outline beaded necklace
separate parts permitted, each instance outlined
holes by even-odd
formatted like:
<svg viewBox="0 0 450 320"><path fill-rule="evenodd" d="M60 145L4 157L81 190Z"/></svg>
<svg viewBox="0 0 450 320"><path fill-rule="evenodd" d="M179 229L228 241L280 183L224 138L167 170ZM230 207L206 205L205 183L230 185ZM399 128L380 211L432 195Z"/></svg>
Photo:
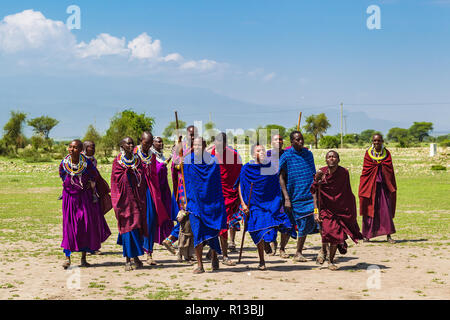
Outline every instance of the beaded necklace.
<svg viewBox="0 0 450 320"><path fill-rule="evenodd" d="M69 155L66 156L63 161L63 167L66 173L72 176L80 176L84 171L87 167L87 161L86 157L82 154L80 154L78 164L74 164L73 165L71 156Z"/></svg>
<svg viewBox="0 0 450 320"><path fill-rule="evenodd" d="M138 187L140 187L142 179L141 180L141 175L137 169L137 168L139 164L139 158L138 156L134 154L132 155L132 159L127 159L125 155L125 152L122 152L120 156L118 161L120 165L124 166L124 167L132 169L132 170L135 175L138 182Z"/></svg>
<svg viewBox="0 0 450 320"><path fill-rule="evenodd" d="M71 156L69 155L66 156L63 161L63 168L66 173L71 176L71 184L73 185L77 185L75 181L74 182L74 177L78 177L79 182L79 186L83 189L83 185L81 176L83 174L87 167L87 160L85 156L86 155L80 154L78 164L74 164L73 165Z"/></svg>
<svg viewBox="0 0 450 320"><path fill-rule="evenodd" d="M369 156L375 161L379 163L387 157L387 153L385 148L382 145L382 150L379 152L376 151L374 146L373 145L369 148L368 152Z"/></svg>
<svg viewBox="0 0 450 320"><path fill-rule="evenodd" d="M163 154L163 152L158 152L152 145L151 150L152 152L156 154L156 158L158 162L162 162L166 161L166 159Z"/></svg>
<svg viewBox="0 0 450 320"><path fill-rule="evenodd" d="M153 154L151 150L149 150L147 157L143 152L141 144L137 148L137 154L142 161L147 165L151 163L151 159Z"/></svg>

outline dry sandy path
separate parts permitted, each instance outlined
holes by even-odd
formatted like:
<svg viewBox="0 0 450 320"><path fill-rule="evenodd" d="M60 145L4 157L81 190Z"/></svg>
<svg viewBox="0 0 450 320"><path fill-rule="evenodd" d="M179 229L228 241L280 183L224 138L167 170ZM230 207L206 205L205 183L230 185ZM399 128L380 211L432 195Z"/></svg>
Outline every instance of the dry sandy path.
<svg viewBox="0 0 450 320"><path fill-rule="evenodd" d="M269 271L260 271L256 269L258 263L256 247L247 240L242 263L232 268L221 264L219 272L211 272L209 262L206 266L206 273L197 276L192 273L193 267L177 262L176 258L159 245L155 245L154 258L163 264L129 272L124 271L121 249L115 242L117 234L113 234L102 247L103 255L88 256L88 260L93 266L89 268L77 268L67 271L60 267L65 257L53 240L37 244L21 242L10 244L0 244L0 299L182 299L298 299L302 300L315 299L450 299L449 278L450 263L448 245L421 246L422 240L414 240L393 245L386 243L383 236L370 243L352 244L345 256L340 255L337 262L340 268L337 272L318 267L313 260L316 256L320 240L318 235L308 237L305 255L310 261L303 263L294 263L291 259L285 260L277 256L267 256L266 264ZM291 239L288 246L288 253L294 254L295 243ZM74 253L73 265L79 264L80 254ZM367 271L368 266L379 266L375 271ZM237 260L237 253L231 253L232 260ZM240 234L237 239L240 244Z"/></svg>

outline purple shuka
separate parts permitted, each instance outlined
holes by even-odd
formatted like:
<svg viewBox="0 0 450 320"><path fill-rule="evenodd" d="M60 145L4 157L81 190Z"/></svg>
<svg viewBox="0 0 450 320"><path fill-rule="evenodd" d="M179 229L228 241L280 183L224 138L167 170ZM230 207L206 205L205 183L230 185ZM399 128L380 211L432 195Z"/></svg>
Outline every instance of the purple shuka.
<svg viewBox="0 0 450 320"><path fill-rule="evenodd" d="M63 183L62 207L63 219L63 237L61 247L67 251L73 252L86 251L95 251L100 249L101 245L111 234L108 226L103 216L99 202L93 204L93 192L88 181L95 181L97 177L98 173L91 161L82 155L81 156L86 163L84 170L80 174L72 175L62 160L59 169L59 173Z"/></svg>

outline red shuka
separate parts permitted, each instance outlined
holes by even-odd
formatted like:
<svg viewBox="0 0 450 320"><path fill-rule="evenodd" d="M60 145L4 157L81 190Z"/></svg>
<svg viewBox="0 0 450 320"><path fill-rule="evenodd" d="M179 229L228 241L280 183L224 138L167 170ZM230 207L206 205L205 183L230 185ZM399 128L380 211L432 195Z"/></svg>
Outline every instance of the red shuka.
<svg viewBox="0 0 450 320"><path fill-rule="evenodd" d="M148 236L147 228L146 209L146 183L142 163L139 158L136 172L130 168L127 168L119 164L120 155L114 159L111 176L111 195L112 203L118 223L119 232L122 234L138 229L143 236ZM136 175L140 176L140 184L138 187L138 179Z"/></svg>
<svg viewBox="0 0 450 320"><path fill-rule="evenodd" d="M142 163L143 168L145 177L147 184L151 192L152 199L154 203L158 220L157 223L158 226L161 226L169 221L171 224L171 218L165 207L161 197L161 193L160 189L159 180L157 173L156 164L157 160L156 159L156 154L152 155L151 162L149 165Z"/></svg>
<svg viewBox="0 0 450 320"><path fill-rule="evenodd" d="M242 161L238 153L233 149L228 146L225 148L225 152L222 154L217 154L215 145L211 151L212 155L217 157L220 166L222 187L227 217L227 224L229 224L230 220L235 212L236 213L239 209L239 196L238 189L234 189L233 187L239 177L242 166ZM222 237L227 238L227 229L223 229L220 233Z"/></svg>
<svg viewBox="0 0 450 320"><path fill-rule="evenodd" d="M395 214L396 204L396 193L397 189L392 159L390 152L386 149L387 157L379 162L372 159L367 150L365 154L362 173L360 179L359 191L360 205L360 215L365 216L374 217L375 200L376 192L376 179L378 170L382 170L383 181L390 193L390 198L392 209L392 218Z"/></svg>
<svg viewBox="0 0 450 320"><path fill-rule="evenodd" d="M356 200L351 188L349 174L348 170L339 165L334 173L330 174L328 166L321 168L320 171L325 172L324 181L320 182L321 190L318 201L320 201L320 216L322 220L322 237L324 243L338 244L342 243L347 239L347 235L355 242L363 238L357 223ZM313 194L317 193L319 184L315 181L310 189Z"/></svg>

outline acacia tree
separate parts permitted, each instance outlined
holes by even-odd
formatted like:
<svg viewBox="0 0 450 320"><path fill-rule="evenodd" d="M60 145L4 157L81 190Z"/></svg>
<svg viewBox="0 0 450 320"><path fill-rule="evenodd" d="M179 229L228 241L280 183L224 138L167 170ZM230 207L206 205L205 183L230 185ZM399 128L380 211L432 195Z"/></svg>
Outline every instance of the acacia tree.
<svg viewBox="0 0 450 320"><path fill-rule="evenodd" d="M94 126L92 124L88 126L87 130L83 139L83 141L91 141L97 144L100 143L102 137L100 133L96 130Z"/></svg>
<svg viewBox="0 0 450 320"><path fill-rule="evenodd" d="M11 111L10 113L11 115L10 120L5 124L4 129L4 134L3 139L7 146L14 146L16 154L19 147L24 147L25 141L25 137L22 132L24 123L26 118L26 113Z"/></svg>
<svg viewBox="0 0 450 320"><path fill-rule="evenodd" d="M414 122L414 123L408 130L410 135L415 139L420 142L421 142L425 139L423 138L429 137L429 133L433 130L433 124L430 122Z"/></svg>
<svg viewBox="0 0 450 320"><path fill-rule="evenodd" d="M319 137L322 137L323 135L331 125L328 120L325 114L323 113L316 115L312 115L306 118L306 125L304 126L304 130L308 133L314 136L314 140L315 147L317 150L318 146L318 141Z"/></svg>
<svg viewBox="0 0 450 320"><path fill-rule="evenodd" d="M30 120L28 121L28 125L32 127L35 134L40 134L46 140L50 139L49 138L49 133L59 122L59 121L53 118L46 116L42 116Z"/></svg>
<svg viewBox="0 0 450 320"><path fill-rule="evenodd" d="M139 114L131 110L127 110L120 112L116 113L114 117L111 120L110 126L102 140L104 146L112 151L113 149L117 147L122 139L127 136L132 137L135 143L139 143L142 132L147 131L152 131L154 123L154 118L145 116L145 113Z"/></svg>
<svg viewBox="0 0 450 320"><path fill-rule="evenodd" d="M169 139L173 139L171 138L175 135L176 125L176 121L173 121L168 124L168 125L164 130L162 134L164 138ZM186 122L182 121L183 120L178 120L179 125L179 129L185 129L186 127Z"/></svg>

